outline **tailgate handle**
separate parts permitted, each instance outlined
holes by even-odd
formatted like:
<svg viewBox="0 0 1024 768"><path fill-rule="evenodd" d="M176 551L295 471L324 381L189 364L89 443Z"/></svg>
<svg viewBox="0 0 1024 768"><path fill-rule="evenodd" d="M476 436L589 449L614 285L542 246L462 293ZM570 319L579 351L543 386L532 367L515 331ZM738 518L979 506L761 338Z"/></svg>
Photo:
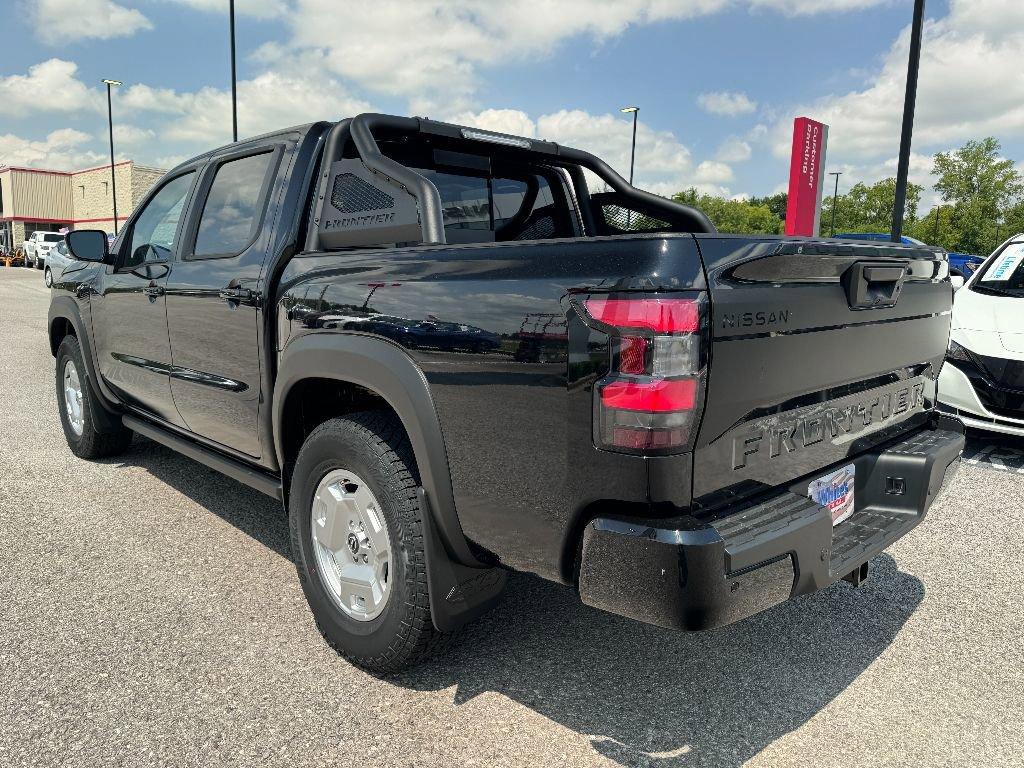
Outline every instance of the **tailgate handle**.
<svg viewBox="0 0 1024 768"><path fill-rule="evenodd" d="M843 273L842 281L846 291L850 308L856 310L874 309L892 307L897 303L909 266L907 262L884 262L855 262Z"/></svg>

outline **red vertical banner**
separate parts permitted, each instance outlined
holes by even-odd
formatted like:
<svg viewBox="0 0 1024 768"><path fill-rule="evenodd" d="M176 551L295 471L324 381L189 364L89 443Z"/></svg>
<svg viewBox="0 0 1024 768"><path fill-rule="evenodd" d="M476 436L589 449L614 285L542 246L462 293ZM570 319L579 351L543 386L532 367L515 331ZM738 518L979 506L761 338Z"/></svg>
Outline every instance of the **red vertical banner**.
<svg viewBox="0 0 1024 768"><path fill-rule="evenodd" d="M828 126L806 117L799 117L794 120L794 125L785 231L786 235L818 236L827 141Z"/></svg>

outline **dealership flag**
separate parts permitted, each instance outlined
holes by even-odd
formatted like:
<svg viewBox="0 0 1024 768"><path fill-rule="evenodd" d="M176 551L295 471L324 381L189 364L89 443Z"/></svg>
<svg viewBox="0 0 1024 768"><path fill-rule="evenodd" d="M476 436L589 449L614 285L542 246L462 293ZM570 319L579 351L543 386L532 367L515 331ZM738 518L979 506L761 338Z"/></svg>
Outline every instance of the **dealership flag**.
<svg viewBox="0 0 1024 768"><path fill-rule="evenodd" d="M794 125L785 231L786 235L818 236L828 130L828 126L806 117L799 117L794 120Z"/></svg>

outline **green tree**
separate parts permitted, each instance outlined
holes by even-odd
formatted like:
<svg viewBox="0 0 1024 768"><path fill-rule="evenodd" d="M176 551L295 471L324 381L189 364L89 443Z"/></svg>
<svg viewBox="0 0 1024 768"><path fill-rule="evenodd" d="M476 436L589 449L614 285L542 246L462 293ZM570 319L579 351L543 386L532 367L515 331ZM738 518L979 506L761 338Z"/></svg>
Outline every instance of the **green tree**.
<svg viewBox="0 0 1024 768"><path fill-rule="evenodd" d="M775 216L783 222L785 221L788 203L788 193L784 192L780 192L775 194L761 197L752 197L747 201L749 205L758 206L767 206Z"/></svg>
<svg viewBox="0 0 1024 768"><path fill-rule="evenodd" d="M1015 169L1013 160L1000 157L1001 145L993 136L978 141L973 139L954 152L936 154L932 173L939 177L934 187L944 202L951 204L949 240L941 243L946 249L970 253L987 254L996 246L1000 227L997 223L1017 208L1015 204L1024 189L1020 173Z"/></svg>
<svg viewBox="0 0 1024 768"><path fill-rule="evenodd" d="M869 185L859 182L846 193L835 198L836 214L835 224L836 232L890 232L892 227L892 212L895 200L896 179L891 177ZM908 183L904 213L904 228L909 228L916 223L922 189L921 185ZM822 232L831 234L833 196L827 196L823 201L820 221Z"/></svg>
<svg viewBox="0 0 1024 768"><path fill-rule="evenodd" d="M1014 235L1024 233L1024 200L1020 200L1003 212L1001 225L999 228L999 236L995 244L998 245L1001 241Z"/></svg>
<svg viewBox="0 0 1024 768"><path fill-rule="evenodd" d="M754 204L747 200L734 200L700 193L693 187L675 195L673 199L678 202L695 207L704 212L722 233L763 234L780 234L783 229L783 219L777 216L767 204Z"/></svg>

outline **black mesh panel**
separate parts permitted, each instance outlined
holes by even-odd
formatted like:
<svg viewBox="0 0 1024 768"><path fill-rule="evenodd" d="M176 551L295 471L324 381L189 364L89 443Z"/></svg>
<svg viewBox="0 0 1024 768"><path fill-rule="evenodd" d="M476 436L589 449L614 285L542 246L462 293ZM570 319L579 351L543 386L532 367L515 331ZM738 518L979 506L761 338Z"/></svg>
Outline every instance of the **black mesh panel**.
<svg viewBox="0 0 1024 768"><path fill-rule="evenodd" d="M515 238L517 240L530 240L551 238L556 234L556 226L553 217L549 215L543 215L530 222Z"/></svg>
<svg viewBox="0 0 1024 768"><path fill-rule="evenodd" d="M335 177L331 197L331 203L339 211L343 213L355 213L392 208L395 204L394 199L362 179L350 173L342 173Z"/></svg>
<svg viewBox="0 0 1024 768"><path fill-rule="evenodd" d="M602 212L607 224L622 231L643 231L665 229L670 227L669 223L641 213L616 205L603 205Z"/></svg>

